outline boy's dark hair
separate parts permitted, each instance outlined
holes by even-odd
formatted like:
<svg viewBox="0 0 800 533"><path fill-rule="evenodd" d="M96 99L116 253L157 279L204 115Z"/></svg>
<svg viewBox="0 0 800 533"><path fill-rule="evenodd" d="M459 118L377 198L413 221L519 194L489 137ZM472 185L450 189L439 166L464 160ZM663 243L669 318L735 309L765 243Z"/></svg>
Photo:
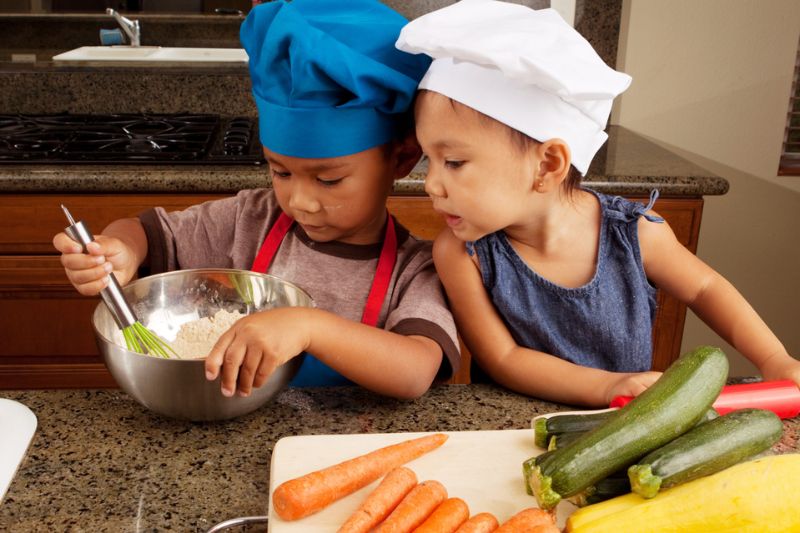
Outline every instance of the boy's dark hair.
<svg viewBox="0 0 800 533"><path fill-rule="evenodd" d="M415 123L413 110L414 108L413 103L408 110L402 113L397 114L395 122L395 132L392 139L382 145L384 153L386 157L393 153L394 146L398 143L402 143L409 135L413 135L415 130Z"/></svg>

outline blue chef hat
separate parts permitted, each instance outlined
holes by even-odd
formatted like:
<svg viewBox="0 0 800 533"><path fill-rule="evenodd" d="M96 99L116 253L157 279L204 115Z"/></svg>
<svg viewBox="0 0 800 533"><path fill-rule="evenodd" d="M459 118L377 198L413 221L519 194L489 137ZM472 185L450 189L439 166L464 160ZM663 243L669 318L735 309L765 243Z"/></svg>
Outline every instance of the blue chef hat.
<svg viewBox="0 0 800 533"><path fill-rule="evenodd" d="M240 37L248 56L254 96L259 112L260 137L262 144L274 152L291 157L317 158L336 157L356 153L390 141L396 134L402 115L408 110L419 82L431 61L425 55L414 55L395 49L395 42L407 19L376 0L282 0L255 6L241 26Z"/></svg>

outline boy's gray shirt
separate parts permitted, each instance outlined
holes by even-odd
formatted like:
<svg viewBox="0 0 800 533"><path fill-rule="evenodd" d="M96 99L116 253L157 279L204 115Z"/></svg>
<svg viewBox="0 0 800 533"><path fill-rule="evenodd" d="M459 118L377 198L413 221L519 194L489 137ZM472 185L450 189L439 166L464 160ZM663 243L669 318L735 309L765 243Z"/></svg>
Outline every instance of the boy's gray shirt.
<svg viewBox="0 0 800 533"><path fill-rule="evenodd" d="M272 189L243 190L231 198L205 202L180 211L167 212L163 207L149 210L139 216L148 239L148 265L150 274L180 269L205 268L226 268L251 269L255 256L281 212ZM269 269L269 273L287 280L303 288L314 300L317 307L359 322L375 273L382 243L358 245L335 242L317 242L310 239L298 225L294 225L282 242ZM377 323L378 327L404 335L418 335L430 338L439 344L449 365L443 363L436 379L447 379L458 370L460 359L455 325L433 264L431 243L412 236L399 222L396 226L398 241L397 259L388 291Z"/></svg>

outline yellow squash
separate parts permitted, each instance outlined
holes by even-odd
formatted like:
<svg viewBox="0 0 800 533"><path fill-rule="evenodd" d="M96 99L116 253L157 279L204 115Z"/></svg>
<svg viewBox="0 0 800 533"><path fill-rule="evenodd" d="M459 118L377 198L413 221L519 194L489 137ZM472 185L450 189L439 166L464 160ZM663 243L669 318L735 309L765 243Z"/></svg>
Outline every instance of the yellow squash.
<svg viewBox="0 0 800 533"><path fill-rule="evenodd" d="M644 499L634 494L625 495L580 509L568 518L566 532L571 533L710 533L734 532L744 533L800 532L800 505L797 500L800 493L800 453L765 457L739 464L710 476L704 477L664 491L651 499Z"/></svg>

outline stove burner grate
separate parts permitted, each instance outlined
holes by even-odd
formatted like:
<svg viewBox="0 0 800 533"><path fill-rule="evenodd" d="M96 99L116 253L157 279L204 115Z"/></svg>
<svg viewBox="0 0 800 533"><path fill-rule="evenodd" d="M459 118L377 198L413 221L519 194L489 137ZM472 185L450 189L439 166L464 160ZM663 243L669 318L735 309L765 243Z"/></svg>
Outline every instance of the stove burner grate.
<svg viewBox="0 0 800 533"><path fill-rule="evenodd" d="M168 162L244 163L259 164L263 162L254 121L247 117L236 117L224 120L213 114L63 114L49 115L0 115L0 163L35 162L43 163L54 162L90 163L99 162Z"/></svg>

